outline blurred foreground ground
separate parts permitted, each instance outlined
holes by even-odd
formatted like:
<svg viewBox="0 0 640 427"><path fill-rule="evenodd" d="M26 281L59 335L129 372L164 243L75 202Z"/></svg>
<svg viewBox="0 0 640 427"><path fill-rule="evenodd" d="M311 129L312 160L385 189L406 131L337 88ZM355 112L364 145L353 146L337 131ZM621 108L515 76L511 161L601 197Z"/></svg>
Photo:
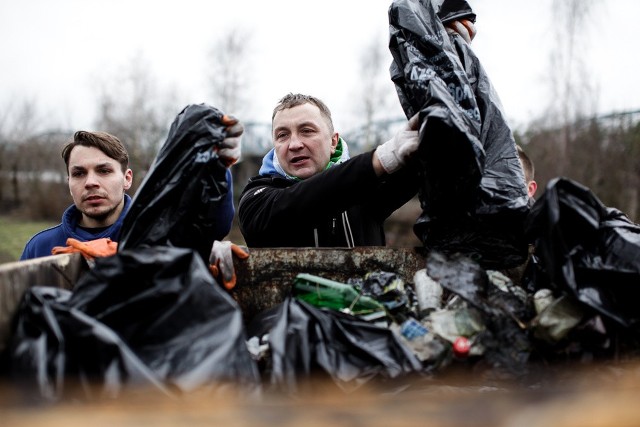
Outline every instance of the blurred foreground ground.
<svg viewBox="0 0 640 427"><path fill-rule="evenodd" d="M223 391L195 393L179 399L156 396L143 389L126 393L115 399L105 399L93 402L70 402L54 404L31 404L14 389L4 387L0 399L1 426L8 426L138 426L170 426L187 425L192 427L208 425L233 426L360 426L364 427L423 426L556 426L618 426L640 426L640 363L622 366L600 366L587 369L576 367L536 386L523 388L506 383L502 386L489 386L473 380L471 373L418 383L407 388L395 387L363 387L348 395L332 386L319 384L293 397L270 393L257 397L244 395L231 387Z"/></svg>

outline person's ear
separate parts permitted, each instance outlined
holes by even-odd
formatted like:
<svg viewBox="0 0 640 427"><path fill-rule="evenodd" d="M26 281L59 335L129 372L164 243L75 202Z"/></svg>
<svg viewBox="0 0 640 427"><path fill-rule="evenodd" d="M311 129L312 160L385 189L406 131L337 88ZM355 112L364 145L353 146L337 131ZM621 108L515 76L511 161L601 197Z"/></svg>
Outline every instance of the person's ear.
<svg viewBox="0 0 640 427"><path fill-rule="evenodd" d="M127 170L124 175L124 189L127 190L132 186L133 173L131 169L127 169Z"/></svg>
<svg viewBox="0 0 640 427"><path fill-rule="evenodd" d="M530 182L529 180L527 187L528 195L529 197L533 197L534 196L537 189L537 182L533 180L531 180Z"/></svg>
<svg viewBox="0 0 640 427"><path fill-rule="evenodd" d="M336 150L337 145L339 140L339 133L336 132L332 137L331 142L331 151L330 149L331 154L334 154Z"/></svg>

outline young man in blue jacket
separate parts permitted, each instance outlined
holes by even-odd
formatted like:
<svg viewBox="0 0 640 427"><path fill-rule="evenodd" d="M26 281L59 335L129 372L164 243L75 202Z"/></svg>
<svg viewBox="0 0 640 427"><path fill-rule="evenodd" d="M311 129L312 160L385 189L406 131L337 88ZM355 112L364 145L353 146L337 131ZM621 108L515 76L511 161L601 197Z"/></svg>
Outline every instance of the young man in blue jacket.
<svg viewBox="0 0 640 427"><path fill-rule="evenodd" d="M66 245L67 237L83 241L107 238L117 241L124 216L131 202L131 198L125 193L132 185L133 173L129 166L129 157L126 149L118 138L105 132L78 131L74 135L73 139L62 148L62 155L67 168L69 189L74 203L65 210L60 224L37 233L28 241L20 258L22 260L51 255L52 248Z"/></svg>
<svg viewBox="0 0 640 427"><path fill-rule="evenodd" d="M51 228L38 232L27 243L19 260L24 260L51 255L53 247L63 247L67 245L67 239L72 238L82 242L104 238L110 238L114 243L118 241L124 217L131 203L131 197L125 193L132 185L133 173L129 166L129 157L126 149L118 138L105 132L78 131L74 135L73 139L62 148L62 155L67 168L69 189L74 203L67 208L63 214L61 223ZM239 125L229 132L218 155L230 166L238 160L240 153L240 136L243 128ZM235 210L233 204L233 194L230 190L221 206L219 214L219 235L214 239L222 239L228 233ZM232 176L228 168L226 178L231 189Z"/></svg>

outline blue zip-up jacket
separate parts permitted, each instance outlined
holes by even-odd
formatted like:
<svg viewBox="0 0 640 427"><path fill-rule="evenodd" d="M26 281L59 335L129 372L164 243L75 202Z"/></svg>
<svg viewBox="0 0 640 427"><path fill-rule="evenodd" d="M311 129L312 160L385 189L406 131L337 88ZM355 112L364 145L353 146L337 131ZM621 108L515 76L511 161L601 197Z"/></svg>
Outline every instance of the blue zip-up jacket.
<svg viewBox="0 0 640 427"><path fill-rule="evenodd" d="M94 234L89 231L78 226L78 222L81 216L80 212L75 205L69 206L62 215L62 222L55 226L36 233L27 243L19 260L23 260L46 256L50 256L54 246L67 246L67 238L73 238L82 241L87 241L102 238L109 238L114 241L118 240L123 219L131 204L131 198L125 193L125 204L122 212L116 222L109 227L98 233Z"/></svg>
<svg viewBox="0 0 640 427"><path fill-rule="evenodd" d="M118 241L124 217L131 204L131 198L125 193L125 205L121 214L115 223L100 233L94 234L77 226L81 214L74 205L69 206L63 214L61 224L39 232L28 241L20 258L22 260L51 255L52 248L56 246L67 246L66 241L69 237L82 241L86 241L109 237L113 241ZM216 213L217 217L213 234L214 240L222 240L230 231L235 213L235 208L233 202L233 180L231 172L227 168L226 175L229 190L220 205Z"/></svg>

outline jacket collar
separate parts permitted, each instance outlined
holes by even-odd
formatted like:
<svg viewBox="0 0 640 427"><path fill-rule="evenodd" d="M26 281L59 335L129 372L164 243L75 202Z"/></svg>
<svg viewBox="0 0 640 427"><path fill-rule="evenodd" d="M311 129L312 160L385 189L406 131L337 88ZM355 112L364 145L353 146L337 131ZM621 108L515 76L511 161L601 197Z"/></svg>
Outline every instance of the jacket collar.
<svg viewBox="0 0 640 427"><path fill-rule="evenodd" d="M259 175L264 176L277 174L287 179L294 180L300 180L299 178L288 175L281 166L275 154L275 148L272 148L263 158L262 164L259 170ZM336 164L339 164L349 159L350 155L347 143L340 136L338 142L336 149L329 162L326 168L327 169Z"/></svg>

